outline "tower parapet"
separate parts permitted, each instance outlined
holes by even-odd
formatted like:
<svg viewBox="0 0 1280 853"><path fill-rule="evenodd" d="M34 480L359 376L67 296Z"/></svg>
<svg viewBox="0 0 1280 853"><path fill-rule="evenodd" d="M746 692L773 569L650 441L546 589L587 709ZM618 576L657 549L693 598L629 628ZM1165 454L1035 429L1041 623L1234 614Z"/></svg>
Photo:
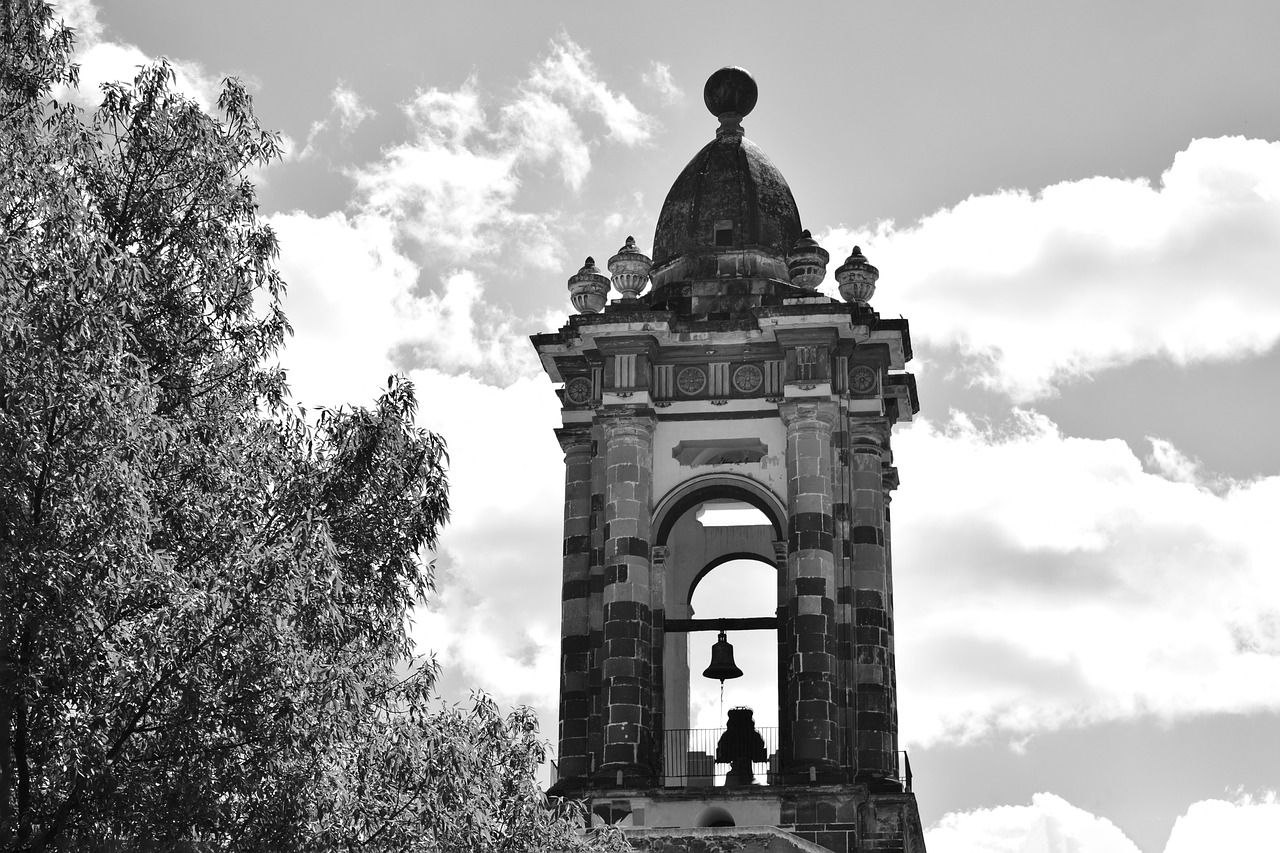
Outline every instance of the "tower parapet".
<svg viewBox="0 0 1280 853"><path fill-rule="evenodd" d="M560 329L531 339L551 380L561 384L566 481L559 749L555 793L585 798L599 818L638 827L763 826L844 853L866 850L924 851L919 819L898 737L889 517L890 492L899 484L890 446L893 427L919 410L907 320L882 318L869 304L879 274L858 248L836 272L844 302L816 293L830 256L802 227L790 187L740 127L758 98L754 79L734 67L712 74L703 95L721 128L675 180L658 220L651 261L630 237L607 264L621 297L606 303L609 280L590 261L569 280L577 313ZM690 595L704 573L730 559L754 559L777 569L777 611L734 622L733 630L769 630L777 637L777 732L768 736L767 759L752 771L737 767L734 785L714 785L717 748L695 748L690 731L688 632L725 629L724 620L695 619ZM728 503L756 507L768 524L716 531L697 522L701 509ZM651 834L635 829L631 839L641 845Z"/></svg>

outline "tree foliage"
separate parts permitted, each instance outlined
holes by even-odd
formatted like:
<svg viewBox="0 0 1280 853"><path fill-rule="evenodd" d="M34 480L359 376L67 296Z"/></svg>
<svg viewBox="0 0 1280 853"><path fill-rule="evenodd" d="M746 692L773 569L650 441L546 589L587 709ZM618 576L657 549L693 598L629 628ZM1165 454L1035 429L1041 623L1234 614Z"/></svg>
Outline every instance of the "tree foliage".
<svg viewBox="0 0 1280 853"><path fill-rule="evenodd" d="M0 850L125 848L188 841L215 850L584 850L618 846L618 837L586 837L573 807L549 807L532 780L544 753L527 710L504 718L481 696L470 710L432 710L433 663L411 658L405 613L431 589L430 569L420 557L449 515L443 440L416 426L412 384L394 378L373 407L323 410L311 417L287 404L284 373L268 364L290 331L283 313L275 234L259 219L250 173L279 155L279 138L261 129L244 86L226 80L213 118L173 89L174 75L164 62L141 69L133 83L106 86L96 113L48 100L58 86L75 86L71 36L39 1L0 0L0 520Z"/></svg>

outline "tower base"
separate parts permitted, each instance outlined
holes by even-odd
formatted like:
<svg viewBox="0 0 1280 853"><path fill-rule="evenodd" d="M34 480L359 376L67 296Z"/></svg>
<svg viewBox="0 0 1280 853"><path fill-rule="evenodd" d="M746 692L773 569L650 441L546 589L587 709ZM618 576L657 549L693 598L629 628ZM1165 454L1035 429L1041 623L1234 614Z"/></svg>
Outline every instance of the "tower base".
<svg viewBox="0 0 1280 853"><path fill-rule="evenodd" d="M648 789L592 791L583 796L594 822L621 825L632 846L653 853L720 850L727 839L746 853L785 853L789 851L824 853L925 853L924 837L915 796L910 792L877 792L862 784L782 785L738 787Z"/></svg>

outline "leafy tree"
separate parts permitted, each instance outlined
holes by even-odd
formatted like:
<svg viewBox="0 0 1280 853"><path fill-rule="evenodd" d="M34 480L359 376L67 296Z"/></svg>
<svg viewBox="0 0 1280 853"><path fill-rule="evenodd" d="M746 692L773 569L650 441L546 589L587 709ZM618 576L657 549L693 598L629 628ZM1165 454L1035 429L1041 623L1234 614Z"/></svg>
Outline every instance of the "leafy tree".
<svg viewBox="0 0 1280 853"><path fill-rule="evenodd" d="M434 663L411 657L405 614L431 589L430 569L420 558L448 516L445 444L416 426L412 384L394 378L373 407L306 412L288 406L284 372L268 364L290 330L282 310L275 234L258 219L250 171L279 155L279 138L260 127L244 87L226 80L213 118L173 89L174 75L164 62L142 69L131 85L109 85L95 114L49 100L56 87L76 85L71 32L53 23L51 8L33 0L0 0L0 418L0 850L174 848L179 841L209 850L593 850L623 846L618 836L585 836L572 806L548 806L532 780L544 753L529 711L504 718L481 696L470 711L431 708Z"/></svg>

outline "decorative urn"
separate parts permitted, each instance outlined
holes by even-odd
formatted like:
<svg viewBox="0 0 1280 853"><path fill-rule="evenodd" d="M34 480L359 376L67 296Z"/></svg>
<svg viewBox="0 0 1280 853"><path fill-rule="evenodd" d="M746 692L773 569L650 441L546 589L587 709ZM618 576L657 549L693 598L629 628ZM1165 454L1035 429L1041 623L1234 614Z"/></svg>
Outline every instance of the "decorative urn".
<svg viewBox="0 0 1280 853"><path fill-rule="evenodd" d="M593 257L588 256L580 270L568 279L568 287L572 304L579 313L599 313L606 303L611 281L596 267Z"/></svg>
<svg viewBox="0 0 1280 853"><path fill-rule="evenodd" d="M848 258L835 272L835 277L838 283L841 296L848 302L863 306L867 305L874 294L879 274L878 269L869 263L859 247L855 246Z"/></svg>
<svg viewBox="0 0 1280 853"><path fill-rule="evenodd" d="M652 263L651 259L637 249L636 242L632 236L628 236L623 247L608 262L608 268L612 276L612 284L622 295L622 300L635 300L644 289L648 281Z"/></svg>
<svg viewBox="0 0 1280 853"><path fill-rule="evenodd" d="M829 253L813 240L810 231L806 229L802 233L788 257L788 270L792 284L810 291L815 290L825 278L826 270L829 260Z"/></svg>

